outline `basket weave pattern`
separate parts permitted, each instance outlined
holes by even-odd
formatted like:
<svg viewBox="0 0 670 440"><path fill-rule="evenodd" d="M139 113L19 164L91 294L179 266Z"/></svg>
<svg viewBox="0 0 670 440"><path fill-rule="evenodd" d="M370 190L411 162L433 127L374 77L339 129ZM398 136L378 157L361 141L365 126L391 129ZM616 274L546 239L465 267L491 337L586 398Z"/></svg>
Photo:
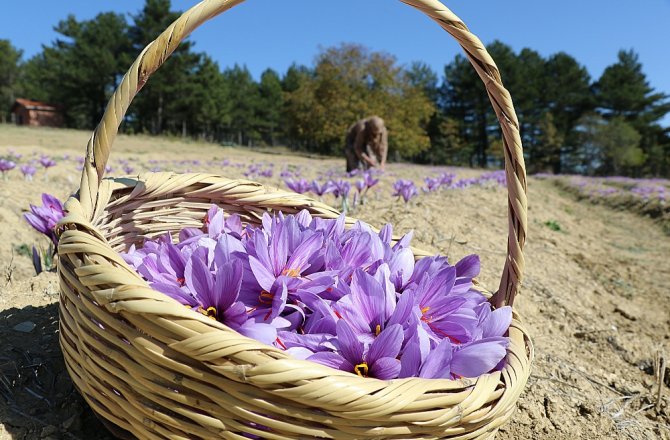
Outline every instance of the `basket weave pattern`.
<svg viewBox="0 0 670 440"><path fill-rule="evenodd" d="M509 419L528 377L534 352L518 315L514 313L505 369L473 379L454 380L409 378L388 381L366 378L287 356L286 352L242 336L214 320L190 311L162 293L154 291L117 253L157 235L199 225L213 202L230 213L238 213L244 221L256 224L267 210L295 213L304 208L322 218L336 218L339 212L308 197L243 180L232 180L209 174L148 173L137 178L101 179L121 120L136 93L186 36L202 23L242 1L207 0L186 12L142 52L120 84L89 143L79 192L66 203L67 216L59 225L60 340L67 367L77 388L99 416L141 439L224 438L241 439L243 432L273 439L315 438L492 438L500 426ZM508 255L498 292L490 299L494 305L512 304L523 272L522 250L526 231L526 183L518 125L509 94L502 85L498 71L480 41L447 9L436 0L403 0L435 20L461 44L484 82L503 129L509 198L509 224ZM414 250L419 259L427 253Z"/></svg>

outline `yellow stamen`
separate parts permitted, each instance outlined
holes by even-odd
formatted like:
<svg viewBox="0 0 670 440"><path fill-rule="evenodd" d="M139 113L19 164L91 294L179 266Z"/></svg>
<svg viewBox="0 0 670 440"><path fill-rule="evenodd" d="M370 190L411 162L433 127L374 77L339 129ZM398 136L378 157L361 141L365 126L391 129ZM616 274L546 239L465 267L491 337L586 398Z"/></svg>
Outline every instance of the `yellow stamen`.
<svg viewBox="0 0 670 440"><path fill-rule="evenodd" d="M381 330L381 325L379 324L377 324L375 330L375 335L378 336L380 334Z"/></svg>
<svg viewBox="0 0 670 440"><path fill-rule="evenodd" d="M354 372L358 375L362 377L368 377L368 366L366 362L361 362L363 363L357 364L354 368Z"/></svg>
<svg viewBox="0 0 670 440"><path fill-rule="evenodd" d="M292 277L298 277L300 273L300 269L299 268L297 269L286 269L282 271L282 275Z"/></svg>
<svg viewBox="0 0 670 440"><path fill-rule="evenodd" d="M268 305L272 304L274 296L273 294L267 291L263 290L260 294L258 298L260 303Z"/></svg>
<svg viewBox="0 0 670 440"><path fill-rule="evenodd" d="M420 319L425 322L430 322L432 319L432 314L431 316L427 316L426 314L430 309L430 307L428 306L421 308L422 315Z"/></svg>
<svg viewBox="0 0 670 440"><path fill-rule="evenodd" d="M214 307L211 306L207 308L204 314L210 318L216 320L217 309Z"/></svg>

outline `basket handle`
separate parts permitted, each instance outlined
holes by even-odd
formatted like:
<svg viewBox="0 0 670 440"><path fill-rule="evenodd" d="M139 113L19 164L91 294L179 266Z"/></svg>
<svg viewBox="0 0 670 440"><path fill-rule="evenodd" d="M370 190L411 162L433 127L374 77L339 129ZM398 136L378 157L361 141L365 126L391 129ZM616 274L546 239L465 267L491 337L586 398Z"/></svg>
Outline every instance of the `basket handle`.
<svg viewBox="0 0 670 440"><path fill-rule="evenodd" d="M464 23L438 0L399 0L425 13L459 42L484 84L502 129L508 196L508 220L509 224L507 254L499 289L491 300L496 307L512 304L519 287L524 268L524 260L522 251L526 236L527 216L526 175L518 122L510 95L503 85L496 65L479 39L468 30ZM100 183L109 157L111 146L132 100L149 78L165 61L188 35L204 22L243 2L245 0L205 0L186 11L158 37L145 48L132 65L110 99L103 116L88 143L81 180L79 197L83 211L91 219L95 211Z"/></svg>

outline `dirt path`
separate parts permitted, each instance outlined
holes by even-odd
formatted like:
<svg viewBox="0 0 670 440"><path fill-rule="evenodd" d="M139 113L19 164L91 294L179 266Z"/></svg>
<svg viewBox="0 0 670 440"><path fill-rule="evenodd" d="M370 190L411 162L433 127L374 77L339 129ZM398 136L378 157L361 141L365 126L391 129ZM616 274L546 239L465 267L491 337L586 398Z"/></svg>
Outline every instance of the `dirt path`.
<svg viewBox="0 0 670 440"><path fill-rule="evenodd" d="M670 239L652 221L633 214L579 202L547 181L529 179L530 221L526 257L526 279L517 305L533 337L536 354L532 375L512 422L500 429L499 439L670 439L670 370L666 376L665 399L659 414L653 409L657 387L653 374L653 356L663 345L670 354ZM50 170L47 182L39 172L33 183L25 183L16 169L0 185L0 362L0 439L107 438L92 413L74 390L65 371L57 342L57 287L54 274L47 273L35 278L29 259L12 250L20 244L46 243L19 218L29 203L37 203L41 192L48 191L62 198L79 186L75 160L64 160L63 155L81 156L87 133L67 131L20 130L0 125L0 157L11 147L28 157L34 152L59 156L59 165ZM451 256L452 261L475 252L482 258L482 284L495 290L505 254L506 211L505 191L501 188L475 188L419 196L408 208L390 196L392 182L398 177L414 179L417 183L446 169L392 164L380 187L354 215L378 226L390 221L398 232L415 229L414 245ZM204 163L212 158L246 164L252 162L275 163L274 177L257 179L273 185L283 185L278 175L285 164L301 167L305 178L343 164L339 161L263 154L202 144L155 139L122 137L112 155L112 166L119 169L118 158L127 158L136 168L157 166L222 172L231 177L240 177L245 168ZM13 327L29 321L36 326L26 334ZM460 178L475 175L478 171L455 169ZM199 164L174 163L188 159L203 161Z"/></svg>

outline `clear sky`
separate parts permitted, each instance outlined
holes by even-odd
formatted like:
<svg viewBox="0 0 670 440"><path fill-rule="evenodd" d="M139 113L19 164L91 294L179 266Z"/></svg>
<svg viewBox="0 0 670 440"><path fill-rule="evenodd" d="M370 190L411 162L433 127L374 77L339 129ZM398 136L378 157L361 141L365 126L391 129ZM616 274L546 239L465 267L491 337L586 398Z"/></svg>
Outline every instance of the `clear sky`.
<svg viewBox="0 0 670 440"><path fill-rule="evenodd" d="M416 60L426 62L441 74L443 67L461 48L431 20L399 1L386 0L248 0L207 24L190 36L197 50L206 52L224 67L235 63L246 64L256 78L268 66L282 73L293 61L310 66L319 48L346 42L360 43L374 50L381 50L395 55L402 64ZM564 50L588 68L592 78L597 79L606 66L614 62L619 49L633 49L638 53L651 87L670 95L670 0L642 0L634 2L619 0L518 0L502 2L498 0L450 0L445 2L486 44L498 38L516 51L528 46L546 56ZM33 0L4 2L0 16L0 38L9 39L29 57L38 52L43 44L48 44L57 37L52 28L60 20L73 13L78 19L90 19L100 12L136 13L143 6L144 0ZM196 3L192 0L173 0L173 9L184 10ZM662 123L670 127L670 116Z"/></svg>

